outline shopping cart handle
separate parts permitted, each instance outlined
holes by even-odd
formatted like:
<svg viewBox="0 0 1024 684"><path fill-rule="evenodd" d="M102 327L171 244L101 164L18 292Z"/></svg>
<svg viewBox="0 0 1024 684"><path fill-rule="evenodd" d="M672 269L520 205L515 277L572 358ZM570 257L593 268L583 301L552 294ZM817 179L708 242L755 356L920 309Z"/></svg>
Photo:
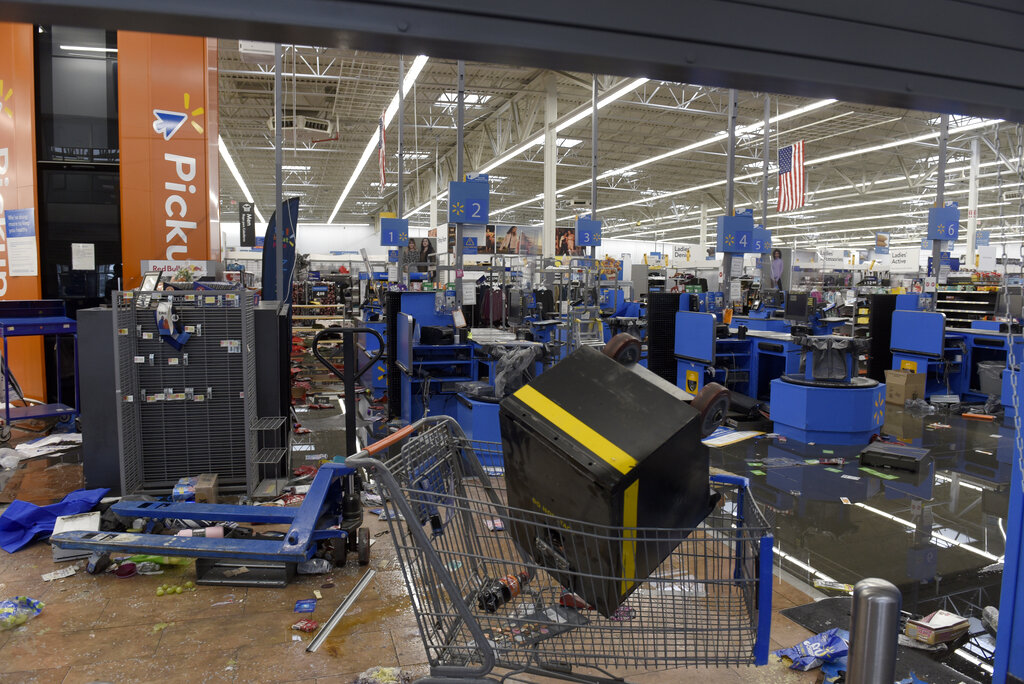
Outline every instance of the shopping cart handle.
<svg viewBox="0 0 1024 684"><path fill-rule="evenodd" d="M364 453L370 457L385 449L404 439L413 433L417 426L413 424L404 427L382 439L368 446L364 449Z"/></svg>

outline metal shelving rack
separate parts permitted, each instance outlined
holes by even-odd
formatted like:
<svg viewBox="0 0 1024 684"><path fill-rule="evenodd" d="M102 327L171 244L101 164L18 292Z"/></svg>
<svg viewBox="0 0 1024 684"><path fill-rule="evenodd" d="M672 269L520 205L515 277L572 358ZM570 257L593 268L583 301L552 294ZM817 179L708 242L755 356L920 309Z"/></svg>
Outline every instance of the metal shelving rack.
<svg viewBox="0 0 1024 684"><path fill-rule="evenodd" d="M116 292L115 325L119 437L122 488L125 493L167 492L180 477L216 472L222 490L253 492L259 483L262 468L278 464L288 452L267 436L282 426L285 417L256 418L254 295L247 292L179 291L171 292ZM182 328L191 335L180 350L163 340L156 324L156 308L163 302L170 302Z"/></svg>
<svg viewBox="0 0 1024 684"><path fill-rule="evenodd" d="M936 311L946 314L946 320L950 327L970 327L972 321L984 319L997 314L998 291L992 290L961 290L939 289L936 295Z"/></svg>

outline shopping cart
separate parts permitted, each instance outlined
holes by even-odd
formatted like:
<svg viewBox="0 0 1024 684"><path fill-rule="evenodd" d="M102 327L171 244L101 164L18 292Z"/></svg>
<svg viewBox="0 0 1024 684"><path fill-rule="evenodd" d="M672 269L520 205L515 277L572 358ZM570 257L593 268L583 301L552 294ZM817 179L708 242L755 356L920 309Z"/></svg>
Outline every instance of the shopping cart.
<svg viewBox="0 0 1024 684"><path fill-rule="evenodd" d="M543 515L506 506L503 477L488 475L458 424L448 416L435 416L406 427L347 459L347 464L363 469L382 486L390 531L428 657L433 681L489 681L495 667L506 671L494 677L534 674L587 682L617 681L627 671L681 667L761 665L768 660L771 611L772 536L769 524L748 493L746 478L715 475L711 485L722 494L721 504L694 530L612 528ZM561 567L556 570L563 577L574 574L574 587L602 581L635 581L641 584L611 617L605 618L557 582L543 565L521 552L509 532L515 523L539 534L572 527L596 544L616 545L642 536L679 543L650 577L604 577Z"/></svg>

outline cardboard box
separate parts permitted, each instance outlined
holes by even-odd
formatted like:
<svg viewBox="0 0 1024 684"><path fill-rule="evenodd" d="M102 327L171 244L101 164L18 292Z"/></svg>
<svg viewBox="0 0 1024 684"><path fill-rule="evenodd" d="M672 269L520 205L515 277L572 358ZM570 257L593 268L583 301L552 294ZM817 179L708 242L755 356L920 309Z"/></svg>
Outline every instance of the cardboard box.
<svg viewBox="0 0 1024 684"><path fill-rule="evenodd" d="M926 376L906 370L885 370L886 386L886 403L904 406L907 400L916 399L924 399L925 391Z"/></svg>
<svg viewBox="0 0 1024 684"><path fill-rule="evenodd" d="M906 636L927 644L934 644L952 641L963 635L969 629L969 621L965 618L943 610L939 610L919 620L908 620L905 629Z"/></svg>
<svg viewBox="0 0 1024 684"><path fill-rule="evenodd" d="M196 478L195 493L195 501L198 503L218 503L218 474L201 474Z"/></svg>

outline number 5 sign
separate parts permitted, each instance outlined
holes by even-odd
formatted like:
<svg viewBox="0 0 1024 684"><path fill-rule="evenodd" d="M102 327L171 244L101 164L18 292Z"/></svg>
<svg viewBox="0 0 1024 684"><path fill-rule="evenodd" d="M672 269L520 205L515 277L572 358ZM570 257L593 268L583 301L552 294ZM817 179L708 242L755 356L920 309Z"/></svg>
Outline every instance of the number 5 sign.
<svg viewBox="0 0 1024 684"><path fill-rule="evenodd" d="M489 224L489 183L485 180L473 180L464 182L449 182L448 217L448 223L479 224Z"/></svg>

